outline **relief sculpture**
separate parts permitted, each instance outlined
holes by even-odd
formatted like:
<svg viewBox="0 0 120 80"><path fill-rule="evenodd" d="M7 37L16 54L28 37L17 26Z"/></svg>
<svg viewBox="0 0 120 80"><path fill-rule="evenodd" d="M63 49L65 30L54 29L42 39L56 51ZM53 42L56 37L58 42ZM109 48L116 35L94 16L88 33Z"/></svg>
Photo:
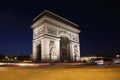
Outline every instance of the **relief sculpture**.
<svg viewBox="0 0 120 80"><path fill-rule="evenodd" d="M57 29L52 28L48 27L47 29L47 33L53 35L55 35L56 37L57 33Z"/></svg>
<svg viewBox="0 0 120 80"><path fill-rule="evenodd" d="M78 46L76 44L74 47L74 54L76 58L78 55Z"/></svg>
<svg viewBox="0 0 120 80"><path fill-rule="evenodd" d="M77 36L73 36L73 41L79 41Z"/></svg>
<svg viewBox="0 0 120 80"><path fill-rule="evenodd" d="M33 38L36 38L44 34L44 30L45 32L44 28L40 29L42 30L34 31L33 36Z"/></svg>
<svg viewBox="0 0 120 80"><path fill-rule="evenodd" d="M55 48L55 42L54 41L50 41L49 46L49 51L50 49L49 54L52 55L56 55Z"/></svg>

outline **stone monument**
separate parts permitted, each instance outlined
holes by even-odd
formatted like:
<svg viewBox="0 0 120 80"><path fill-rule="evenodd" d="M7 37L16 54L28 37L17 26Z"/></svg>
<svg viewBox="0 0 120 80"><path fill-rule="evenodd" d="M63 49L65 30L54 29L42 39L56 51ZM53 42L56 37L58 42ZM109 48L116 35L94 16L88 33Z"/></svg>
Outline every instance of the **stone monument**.
<svg viewBox="0 0 120 80"><path fill-rule="evenodd" d="M33 30L33 48L32 57L32 61L37 62L69 62L80 61L80 47L79 36L80 30L78 29L78 25L53 13L47 10L45 10L39 15L35 18L34 17L33 23L31 27Z"/></svg>

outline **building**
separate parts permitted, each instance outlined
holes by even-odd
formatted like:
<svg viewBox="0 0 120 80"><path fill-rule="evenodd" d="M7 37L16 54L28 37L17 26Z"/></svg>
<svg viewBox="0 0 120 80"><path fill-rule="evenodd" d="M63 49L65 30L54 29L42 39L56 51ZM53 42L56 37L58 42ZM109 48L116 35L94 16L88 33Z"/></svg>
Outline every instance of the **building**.
<svg viewBox="0 0 120 80"><path fill-rule="evenodd" d="M65 62L80 61L80 49L79 36L80 30L78 29L78 25L53 13L47 10L45 10L39 15L35 18L34 17L33 23L31 27L33 30L33 45L32 60L35 62L59 62L57 61L61 62Z"/></svg>

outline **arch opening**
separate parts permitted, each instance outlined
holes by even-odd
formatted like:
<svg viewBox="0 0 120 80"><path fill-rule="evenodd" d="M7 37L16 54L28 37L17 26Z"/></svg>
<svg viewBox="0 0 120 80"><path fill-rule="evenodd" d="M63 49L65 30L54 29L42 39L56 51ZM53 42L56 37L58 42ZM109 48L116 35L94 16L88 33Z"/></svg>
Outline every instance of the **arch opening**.
<svg viewBox="0 0 120 80"><path fill-rule="evenodd" d="M37 47L37 62L40 62L41 60L41 45L40 43Z"/></svg>
<svg viewBox="0 0 120 80"><path fill-rule="evenodd" d="M70 40L65 36L61 36L60 39L60 61L63 62L70 62L71 61L70 56Z"/></svg>

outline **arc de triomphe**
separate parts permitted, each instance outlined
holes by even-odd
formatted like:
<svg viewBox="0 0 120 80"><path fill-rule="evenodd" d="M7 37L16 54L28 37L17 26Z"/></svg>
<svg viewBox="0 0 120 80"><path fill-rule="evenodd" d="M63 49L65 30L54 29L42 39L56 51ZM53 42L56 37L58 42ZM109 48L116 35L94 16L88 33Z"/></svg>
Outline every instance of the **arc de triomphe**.
<svg viewBox="0 0 120 80"><path fill-rule="evenodd" d="M72 22L57 15L47 10L45 10L39 15L35 18L34 18L32 26L31 26L33 30L33 45L32 60L36 62L55 62L53 61L68 62L79 61L80 59L80 49L79 36L80 30L78 29L78 25Z"/></svg>

